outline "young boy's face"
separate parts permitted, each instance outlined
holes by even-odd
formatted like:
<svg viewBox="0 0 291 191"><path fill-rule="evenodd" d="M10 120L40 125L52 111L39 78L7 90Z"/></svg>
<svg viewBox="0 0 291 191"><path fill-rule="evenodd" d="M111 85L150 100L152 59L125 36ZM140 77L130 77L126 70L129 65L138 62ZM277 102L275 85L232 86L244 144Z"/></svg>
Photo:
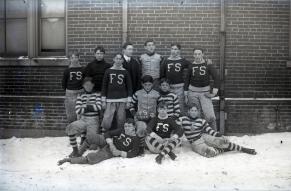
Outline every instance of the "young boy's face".
<svg viewBox="0 0 291 191"><path fill-rule="evenodd" d="M95 57L97 61L100 61L104 59L104 53L99 50L97 50L95 54Z"/></svg>
<svg viewBox="0 0 291 191"><path fill-rule="evenodd" d="M143 88L148 92L149 90L150 92L153 86L153 83L149 82L146 82L142 84Z"/></svg>
<svg viewBox="0 0 291 191"><path fill-rule="evenodd" d="M133 56L134 47L132 45L128 45L124 50L124 54L129 57Z"/></svg>
<svg viewBox="0 0 291 191"><path fill-rule="evenodd" d="M135 130L135 126L131 123L125 123L124 126L124 130L126 135L135 136L136 134Z"/></svg>
<svg viewBox="0 0 291 191"><path fill-rule="evenodd" d="M202 50L197 50L199 49L195 50L193 55L195 60L196 61L200 62L203 58L203 54Z"/></svg>
<svg viewBox="0 0 291 191"><path fill-rule="evenodd" d="M171 56L176 57L180 55L180 51L178 47L176 46L172 46L171 49Z"/></svg>
<svg viewBox="0 0 291 191"><path fill-rule="evenodd" d="M79 57L74 54L72 54L70 58L70 62L73 64L77 64L79 61Z"/></svg>
<svg viewBox="0 0 291 191"><path fill-rule="evenodd" d="M196 108L198 107L191 107L188 111L189 116L193 118L195 118L199 117L200 114L198 109Z"/></svg>
<svg viewBox="0 0 291 191"><path fill-rule="evenodd" d="M154 53L155 51L155 47L156 49L154 42L149 42L145 45L147 46L144 46L145 50L150 53Z"/></svg>
<svg viewBox="0 0 291 191"><path fill-rule="evenodd" d="M165 107L159 107L158 110L159 116L163 118L166 118L168 116L167 112L167 108Z"/></svg>
<svg viewBox="0 0 291 191"><path fill-rule="evenodd" d="M114 61L114 65L118 67L121 67L123 63L123 61L124 61L122 56L118 54L118 55L115 56L113 60Z"/></svg>
<svg viewBox="0 0 291 191"><path fill-rule="evenodd" d="M160 88L162 92L169 92L170 88L170 87L169 83L165 82L164 82L160 84Z"/></svg>
<svg viewBox="0 0 291 191"><path fill-rule="evenodd" d="M87 81L83 83L83 88L84 88L86 92L92 92L94 85L91 81Z"/></svg>

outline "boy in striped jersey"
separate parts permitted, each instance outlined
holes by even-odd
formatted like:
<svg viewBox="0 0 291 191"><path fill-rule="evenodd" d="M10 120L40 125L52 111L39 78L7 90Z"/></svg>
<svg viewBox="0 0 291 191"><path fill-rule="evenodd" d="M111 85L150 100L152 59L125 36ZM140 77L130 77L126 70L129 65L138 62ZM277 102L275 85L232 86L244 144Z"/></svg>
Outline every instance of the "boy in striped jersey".
<svg viewBox="0 0 291 191"><path fill-rule="evenodd" d="M163 102L165 102L166 103L168 107L167 112L168 112L168 116L171 117L177 118L179 117L181 112L180 110L180 106L178 97L175 93L171 93L170 90L170 84L168 80L164 78L160 80L160 93L161 95L159 99L158 98L158 103Z"/></svg>
<svg viewBox="0 0 291 191"><path fill-rule="evenodd" d="M181 140L179 139L183 134L183 129L175 122L174 118L168 116L167 106L165 102L160 102L157 109L158 111L158 116L152 119L148 125L147 130L148 135L145 140L147 146L149 150L153 153L158 153L158 155L155 159L158 164L161 164L166 155L169 155L172 160L174 160L177 156L173 153L173 149L174 149L179 145L181 144Z"/></svg>
<svg viewBox="0 0 291 191"><path fill-rule="evenodd" d="M101 109L101 99L100 94L99 94L92 92L94 87L94 83L92 82L92 78L88 77L86 77L83 81L83 87L85 91L85 92L77 97L76 106L76 113L81 116L80 120L75 121L69 124L66 128L66 132L69 137L70 143L73 149L73 152L69 155L70 157L79 156L76 138L77 135L81 135L81 145L85 139L86 135L95 134L99 132L99 113Z"/></svg>
<svg viewBox="0 0 291 191"><path fill-rule="evenodd" d="M80 156L88 149L91 144L97 145L102 148L95 152L90 152L85 156L70 158L65 158L59 161L57 165L61 165L66 162L70 162L72 164L96 164L105 160L115 157L132 158L138 156L139 152L139 139L136 135L136 130L133 119L127 119L125 123L123 128L120 128L106 132L104 135L97 134L90 136L88 136L82 145L82 147L80 150Z"/></svg>
<svg viewBox="0 0 291 191"><path fill-rule="evenodd" d="M256 155L256 151L253 149L246 148L231 142L227 138L223 136L218 132L212 129L205 120L199 117L199 112L197 106L193 106L189 107L188 113L188 117L181 117L182 124L183 130L184 128L184 133L187 139L190 143L193 151L203 156L208 157L213 157L223 152L230 151L238 151L246 153Z"/></svg>

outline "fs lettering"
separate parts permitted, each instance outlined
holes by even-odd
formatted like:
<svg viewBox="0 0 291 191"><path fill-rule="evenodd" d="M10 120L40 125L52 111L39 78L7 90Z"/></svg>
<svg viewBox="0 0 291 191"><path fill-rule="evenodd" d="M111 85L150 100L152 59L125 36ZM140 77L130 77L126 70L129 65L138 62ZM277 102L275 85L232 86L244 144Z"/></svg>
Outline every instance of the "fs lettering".
<svg viewBox="0 0 291 191"><path fill-rule="evenodd" d="M182 67L180 63L170 63L167 65L168 71L169 72L170 72L172 68L173 68L175 72L180 72L181 71L181 67Z"/></svg>
<svg viewBox="0 0 291 191"><path fill-rule="evenodd" d="M116 82L120 85L122 85L124 81L124 77L126 77L122 74L117 74L119 75L112 73L114 74L110 74L110 83L112 84L114 79L115 81L116 79Z"/></svg>
<svg viewBox="0 0 291 191"><path fill-rule="evenodd" d="M198 74L201 76L205 75L206 73L206 66L193 66L192 69L192 75L195 76Z"/></svg>

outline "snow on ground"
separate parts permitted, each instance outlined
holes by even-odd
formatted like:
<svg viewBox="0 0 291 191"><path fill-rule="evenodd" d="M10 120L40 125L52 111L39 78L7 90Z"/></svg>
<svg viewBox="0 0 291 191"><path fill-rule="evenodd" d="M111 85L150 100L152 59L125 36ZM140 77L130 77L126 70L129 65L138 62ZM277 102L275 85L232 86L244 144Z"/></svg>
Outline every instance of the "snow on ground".
<svg viewBox="0 0 291 191"><path fill-rule="evenodd" d="M85 190L124 190L128 191L141 190L177 190L181 191L186 190L232 190L236 191L243 190L291 190L291 133L275 133L253 136L233 137L229 137L231 141L256 149L258 154L254 156L241 153L231 152L225 153L214 158L204 158L192 152L187 144L177 150L178 157L175 161L171 161L168 157L160 166L154 162L155 155L151 154L131 159L114 158L95 165L72 165L68 163L61 166L57 166L57 161L61 159L71 152L67 137L49 138L50 137L36 139L28 138L14 138L0 140L0 190L19 190L23 191L44 190L60 190L64 191Z"/></svg>

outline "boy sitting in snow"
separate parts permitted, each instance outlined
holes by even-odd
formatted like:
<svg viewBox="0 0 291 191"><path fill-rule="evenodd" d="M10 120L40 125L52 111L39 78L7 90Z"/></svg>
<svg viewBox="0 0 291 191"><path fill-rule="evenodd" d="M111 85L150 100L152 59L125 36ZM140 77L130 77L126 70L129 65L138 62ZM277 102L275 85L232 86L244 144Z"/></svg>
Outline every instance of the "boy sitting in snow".
<svg viewBox="0 0 291 191"><path fill-rule="evenodd" d="M103 161L111 158L120 156L126 158L132 158L138 156L139 152L139 146L140 144L139 139L136 135L136 130L133 119L127 119L124 125L124 129L118 129L109 131L103 135L97 134L88 136L82 145L80 151L80 156L88 149L90 145L95 144L93 145L97 145L102 148L95 152L88 153L86 156L71 158L65 158L57 162L59 166L66 162L70 162L72 164L96 164Z"/></svg>
<svg viewBox="0 0 291 191"><path fill-rule="evenodd" d="M200 114L196 105L193 106L189 107L188 112L188 117L181 117L181 121L185 136L190 143L193 151L203 156L208 157L213 157L223 152L230 151L238 151L254 155L257 153L254 149L246 148L231 142L225 137L211 128L205 119L199 118Z"/></svg>
<svg viewBox="0 0 291 191"><path fill-rule="evenodd" d="M173 149L175 149L179 144L180 146L181 140L178 138L183 135L183 131L176 123L174 118L168 116L167 106L164 101L158 104L157 112L158 110L158 116L152 119L149 123L147 129L148 136L146 137L145 141L148 148L152 153L159 153L159 154L155 159L158 164L161 164L166 155L169 155L172 160L174 160L177 156L173 153Z"/></svg>
<svg viewBox="0 0 291 191"><path fill-rule="evenodd" d="M99 132L99 116L101 109L101 98L99 93L93 92L94 84L91 79L93 78L87 77L83 80L83 87L85 91L85 92L78 96L77 99L75 109L76 107L76 113L81 116L80 120L75 121L69 124L66 128L66 132L69 137L70 143L73 149L73 152L68 156L70 157L74 157L79 156L78 153L78 148L76 138L77 135L81 135L81 145L85 139L86 135L89 136L92 134L95 134Z"/></svg>

